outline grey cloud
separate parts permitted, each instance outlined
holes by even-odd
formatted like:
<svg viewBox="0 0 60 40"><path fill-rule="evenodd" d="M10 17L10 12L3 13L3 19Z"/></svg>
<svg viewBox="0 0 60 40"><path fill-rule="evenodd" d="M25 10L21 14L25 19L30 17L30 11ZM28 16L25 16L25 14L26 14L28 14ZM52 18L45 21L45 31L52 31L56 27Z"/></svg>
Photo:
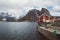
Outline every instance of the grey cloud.
<svg viewBox="0 0 60 40"><path fill-rule="evenodd" d="M56 11L58 12L60 9L59 10L57 10L54 8L56 5L59 5L60 2L60 0L20 0L20 1L17 1L17 0L0 0L0 11L5 11L5 12L8 12L16 15L17 14L17 15L25 15L27 13L28 10L32 9L32 7L34 7L34 6L38 6L39 11L42 7L45 7L46 8L46 4L47 6L52 6L54 9L52 9L50 10L50 13L51 11L55 12ZM56 10L54 11L54 10ZM15 11L13 12L13 11ZM14 13L14 12L16 12ZM15 1L15 2L14 2Z"/></svg>

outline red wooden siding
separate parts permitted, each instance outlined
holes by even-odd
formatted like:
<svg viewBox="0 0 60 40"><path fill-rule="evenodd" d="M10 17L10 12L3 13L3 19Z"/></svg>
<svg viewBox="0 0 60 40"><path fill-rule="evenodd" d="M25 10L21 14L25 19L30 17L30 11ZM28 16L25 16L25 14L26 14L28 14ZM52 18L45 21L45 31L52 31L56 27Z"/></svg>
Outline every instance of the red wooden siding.
<svg viewBox="0 0 60 40"><path fill-rule="evenodd" d="M49 20L49 17L45 15L45 19L48 20Z"/></svg>
<svg viewBox="0 0 60 40"><path fill-rule="evenodd" d="M43 22L43 16L40 17L40 22Z"/></svg>
<svg viewBox="0 0 60 40"><path fill-rule="evenodd" d="M39 22L42 23L43 21L43 19L44 15L43 15L39 17ZM49 20L49 16L45 15L45 20Z"/></svg>

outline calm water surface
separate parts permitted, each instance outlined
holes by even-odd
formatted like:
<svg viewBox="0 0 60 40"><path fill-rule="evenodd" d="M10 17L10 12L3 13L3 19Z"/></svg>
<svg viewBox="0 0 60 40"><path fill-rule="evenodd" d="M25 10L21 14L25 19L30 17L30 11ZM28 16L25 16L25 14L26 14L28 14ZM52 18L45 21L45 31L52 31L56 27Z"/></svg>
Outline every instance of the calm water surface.
<svg viewBox="0 0 60 40"><path fill-rule="evenodd" d="M0 22L0 40L49 40L47 39L37 32L36 26L37 28L37 23L35 22Z"/></svg>

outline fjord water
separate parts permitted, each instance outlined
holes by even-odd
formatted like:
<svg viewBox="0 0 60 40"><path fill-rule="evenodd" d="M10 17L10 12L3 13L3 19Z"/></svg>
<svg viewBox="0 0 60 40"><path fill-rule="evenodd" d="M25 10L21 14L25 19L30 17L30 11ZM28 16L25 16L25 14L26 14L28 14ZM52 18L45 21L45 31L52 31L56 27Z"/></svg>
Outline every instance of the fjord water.
<svg viewBox="0 0 60 40"><path fill-rule="evenodd" d="M43 37L38 33L36 27L39 25L35 22L0 22L0 40L43 40L44 38L45 37L41 38Z"/></svg>

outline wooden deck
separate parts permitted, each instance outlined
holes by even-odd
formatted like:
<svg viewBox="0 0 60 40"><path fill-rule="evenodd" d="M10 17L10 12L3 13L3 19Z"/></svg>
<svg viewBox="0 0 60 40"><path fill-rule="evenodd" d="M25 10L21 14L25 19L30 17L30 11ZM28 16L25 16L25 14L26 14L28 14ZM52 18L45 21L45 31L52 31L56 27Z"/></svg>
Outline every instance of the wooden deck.
<svg viewBox="0 0 60 40"><path fill-rule="evenodd" d="M58 27L57 30L58 30L57 33L54 33L54 28L48 28L42 27L38 27L38 31L45 36L51 40L60 40L59 37L60 39L60 31Z"/></svg>
<svg viewBox="0 0 60 40"><path fill-rule="evenodd" d="M40 28L53 33L55 29L56 28L50 28L40 27ZM57 34L60 34L60 30L58 28L57 30Z"/></svg>

